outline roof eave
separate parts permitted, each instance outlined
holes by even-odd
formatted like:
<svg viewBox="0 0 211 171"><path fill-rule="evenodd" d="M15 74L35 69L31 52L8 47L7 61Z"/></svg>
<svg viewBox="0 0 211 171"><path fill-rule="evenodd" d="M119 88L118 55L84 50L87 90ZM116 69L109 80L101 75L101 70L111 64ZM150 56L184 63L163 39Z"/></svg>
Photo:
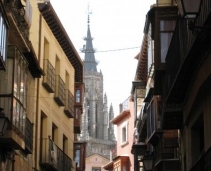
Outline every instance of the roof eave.
<svg viewBox="0 0 211 171"><path fill-rule="evenodd" d="M40 12L51 30L57 40L67 57L70 62L73 66L75 70L75 82L83 82L83 75L84 75L83 71L84 71L83 67L83 63L75 48L72 43L63 26L61 22L53 8L50 2L47 2L43 3L38 3L38 7Z"/></svg>

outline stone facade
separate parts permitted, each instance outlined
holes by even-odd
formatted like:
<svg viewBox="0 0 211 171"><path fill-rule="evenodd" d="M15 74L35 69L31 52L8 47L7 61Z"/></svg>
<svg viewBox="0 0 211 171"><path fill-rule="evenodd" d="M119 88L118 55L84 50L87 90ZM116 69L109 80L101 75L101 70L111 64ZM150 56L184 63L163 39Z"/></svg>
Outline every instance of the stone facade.
<svg viewBox="0 0 211 171"><path fill-rule="evenodd" d="M84 64L84 78L85 86L84 103L81 128L81 134L79 138L82 141L87 141L86 157L90 156L93 154L98 154L109 159L110 155L110 150L113 149L115 142L116 144L114 133L114 128L112 124L110 124L110 121L114 116L112 104L108 112L107 98L106 93L104 95L103 82L103 75L101 71L97 72L97 62L94 55L95 51L92 44L92 39L89 24L89 17L88 19L88 27L87 36L84 40L86 41L86 45L83 46L82 52L85 53Z"/></svg>

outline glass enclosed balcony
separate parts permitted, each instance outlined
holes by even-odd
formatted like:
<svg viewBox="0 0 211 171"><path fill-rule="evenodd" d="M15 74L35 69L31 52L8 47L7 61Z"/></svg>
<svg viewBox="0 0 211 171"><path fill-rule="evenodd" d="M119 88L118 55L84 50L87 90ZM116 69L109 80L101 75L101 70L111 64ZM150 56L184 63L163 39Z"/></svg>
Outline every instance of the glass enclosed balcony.
<svg viewBox="0 0 211 171"><path fill-rule="evenodd" d="M25 149L25 145L28 150L32 152L32 139L27 139L32 136L33 128L30 122L27 118L27 97L28 99L27 92L29 83L28 70L28 64L22 53L20 51L18 47L14 45L8 46L7 60L6 71L0 71L0 76L2 79L0 83L0 106L4 109L4 113L6 117L10 120L10 124L8 129L4 137L2 137L1 141L4 141L15 149Z"/></svg>

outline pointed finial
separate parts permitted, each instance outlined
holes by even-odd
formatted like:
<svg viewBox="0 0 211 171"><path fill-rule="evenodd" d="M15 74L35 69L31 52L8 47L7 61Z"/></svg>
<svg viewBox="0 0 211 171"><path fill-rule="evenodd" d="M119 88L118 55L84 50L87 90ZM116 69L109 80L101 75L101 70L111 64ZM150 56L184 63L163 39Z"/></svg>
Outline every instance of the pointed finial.
<svg viewBox="0 0 211 171"><path fill-rule="evenodd" d="M92 15L92 10L90 10L89 6L89 2L88 5L86 14L87 12L88 15L88 22L87 22L89 26L90 21L89 16L91 13Z"/></svg>

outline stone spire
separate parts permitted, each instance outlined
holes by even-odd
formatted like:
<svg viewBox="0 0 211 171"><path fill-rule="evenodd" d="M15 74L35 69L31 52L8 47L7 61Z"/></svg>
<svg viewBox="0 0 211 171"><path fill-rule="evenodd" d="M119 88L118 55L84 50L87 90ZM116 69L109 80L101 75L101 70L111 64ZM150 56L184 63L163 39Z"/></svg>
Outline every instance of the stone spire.
<svg viewBox="0 0 211 171"><path fill-rule="evenodd" d="M114 118L114 113L112 104L110 105L109 114L109 140L114 141L116 140L114 133L114 126L111 122L110 124L110 120Z"/></svg>
<svg viewBox="0 0 211 171"><path fill-rule="evenodd" d="M82 47L81 52L85 53L84 64L84 70L87 71L93 71L97 72L97 66L98 62L96 61L94 53L95 53L95 49L93 47L92 41L93 39L91 35L90 26L90 21L89 16L91 13L88 8L88 20L87 24L88 22L87 36L83 39L86 41L86 45L83 45L83 49Z"/></svg>
<svg viewBox="0 0 211 171"><path fill-rule="evenodd" d="M86 90L84 94L84 102L82 119L81 128L81 133L79 137L79 140L87 142L86 151L86 155L87 157L93 154L99 154L109 159L109 156L111 148L116 142L115 140L114 133L113 125L110 124L109 120L113 118L109 117L107 101L107 95L102 93L104 92L103 85L103 75L101 69L98 73L97 68L97 63L94 55L95 51L92 44L92 39L90 30L89 9L88 11L88 26L87 35L84 39L86 43L81 51L85 54L84 61L84 79ZM109 128L110 125L113 128Z"/></svg>

